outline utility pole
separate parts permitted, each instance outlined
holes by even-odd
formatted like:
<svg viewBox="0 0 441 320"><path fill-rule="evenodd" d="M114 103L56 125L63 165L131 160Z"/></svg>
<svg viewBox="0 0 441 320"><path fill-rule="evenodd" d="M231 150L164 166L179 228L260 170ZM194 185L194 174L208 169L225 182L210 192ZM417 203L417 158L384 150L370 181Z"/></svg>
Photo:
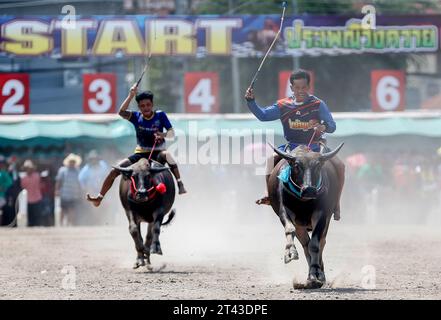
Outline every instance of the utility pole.
<svg viewBox="0 0 441 320"><path fill-rule="evenodd" d="M175 82L179 93L176 106L175 111L179 113L185 113L185 106L184 108L185 103L184 80L183 82L185 72L187 71L187 62L185 58L180 56L177 56L174 63L176 72L174 72ZM187 11L189 7L189 0L175 0L175 11L176 15L183 15L187 14Z"/></svg>
<svg viewBox="0 0 441 320"><path fill-rule="evenodd" d="M238 57L233 55L232 51L230 60L231 62L231 67L232 71L231 73L232 79L233 95L233 107L234 113L240 113L242 100L241 101L240 94L240 85L239 64ZM233 7L233 0L229 0L228 2L229 12L230 13Z"/></svg>
<svg viewBox="0 0 441 320"><path fill-rule="evenodd" d="M299 65L300 65L299 61L299 57L297 56L293 56L293 70L295 70L299 69ZM292 0L293 13L295 17L296 16L298 15L298 5L297 0Z"/></svg>

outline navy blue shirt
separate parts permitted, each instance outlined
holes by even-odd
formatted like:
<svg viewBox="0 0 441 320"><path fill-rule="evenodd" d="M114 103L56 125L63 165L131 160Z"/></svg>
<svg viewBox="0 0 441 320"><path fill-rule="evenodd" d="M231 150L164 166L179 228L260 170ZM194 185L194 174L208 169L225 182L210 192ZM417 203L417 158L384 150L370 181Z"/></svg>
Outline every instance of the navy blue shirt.
<svg viewBox="0 0 441 320"><path fill-rule="evenodd" d="M308 144L314 133L313 127L318 124L324 124L326 128L325 132L330 133L336 131L336 124L325 102L310 94L303 103L296 105L293 97L285 98L277 101L274 105L263 108L258 106L254 100L248 101L247 103L250 110L260 121L271 121L279 119L282 123L285 137L290 143L301 144ZM313 143L318 141L322 135L316 134L313 139Z"/></svg>
<svg viewBox="0 0 441 320"><path fill-rule="evenodd" d="M147 119L143 117L142 113L137 111L131 112L130 118L128 120L135 126L137 142L138 146L135 150L135 153L140 153L148 151L153 147L155 140L154 133L158 132L162 133L164 129L168 130L172 128L172 126L165 112L159 110L155 110L152 119ZM154 149L161 149L164 143L160 145L156 145Z"/></svg>

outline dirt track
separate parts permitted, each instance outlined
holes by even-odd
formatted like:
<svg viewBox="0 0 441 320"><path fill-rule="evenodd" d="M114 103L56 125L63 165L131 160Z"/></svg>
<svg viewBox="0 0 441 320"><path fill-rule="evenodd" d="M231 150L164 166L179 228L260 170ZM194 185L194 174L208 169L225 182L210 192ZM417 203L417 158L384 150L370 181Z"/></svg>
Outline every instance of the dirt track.
<svg viewBox="0 0 441 320"><path fill-rule="evenodd" d="M144 269L132 270L135 254L132 241L125 225L110 227L93 227L0 229L0 299L238 299L441 299L441 233L439 227L379 226L346 225L342 222L332 222L324 257L328 282L322 290L292 290L292 279L302 282L306 279L307 271L302 249L297 242L301 259L284 266L282 259L284 244L282 228L275 219L268 218L266 226L254 225L230 228L228 224L207 226L196 229L179 219L161 234L164 257L153 256L152 262L156 267L166 264L165 268L158 272L148 272ZM364 276L361 269L366 265L374 265L376 273L376 290L363 289L361 283ZM63 289L63 268L69 265L74 267L76 275L75 289Z"/></svg>

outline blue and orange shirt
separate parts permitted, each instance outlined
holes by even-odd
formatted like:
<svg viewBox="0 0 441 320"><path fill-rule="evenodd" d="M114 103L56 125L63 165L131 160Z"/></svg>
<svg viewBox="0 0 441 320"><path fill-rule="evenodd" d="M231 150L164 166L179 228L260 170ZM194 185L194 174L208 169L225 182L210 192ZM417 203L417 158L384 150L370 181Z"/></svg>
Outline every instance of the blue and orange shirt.
<svg viewBox="0 0 441 320"><path fill-rule="evenodd" d="M314 133L313 127L318 124L324 124L326 128L325 132L330 133L336 131L336 124L325 102L310 94L302 103L296 103L295 98L290 97L279 100L272 106L262 108L258 106L254 100L248 101L247 103L250 110L260 121L271 121L279 119L282 123L284 135L288 142L295 144L308 144ZM316 142L320 139L321 135L315 135L312 143Z"/></svg>
<svg viewBox="0 0 441 320"><path fill-rule="evenodd" d="M138 144L135 150L135 153L141 153L150 151L154 144L155 140L154 134L157 132L161 133L172 128L172 126L165 112L159 110L155 110L152 118L148 119L143 117L142 113L136 111L132 112L128 120L134 125L136 133L137 143ZM155 151L156 149L160 150L163 149L163 143L155 146Z"/></svg>

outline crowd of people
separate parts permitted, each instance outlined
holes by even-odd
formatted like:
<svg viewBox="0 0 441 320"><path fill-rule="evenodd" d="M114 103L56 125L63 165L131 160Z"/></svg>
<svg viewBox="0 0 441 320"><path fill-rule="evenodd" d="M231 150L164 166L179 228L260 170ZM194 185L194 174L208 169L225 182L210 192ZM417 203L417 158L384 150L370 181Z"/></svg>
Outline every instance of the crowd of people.
<svg viewBox="0 0 441 320"><path fill-rule="evenodd" d="M344 196L345 212L358 220L366 221L373 218L378 222L409 223L426 223L441 219L440 209L441 199L441 147L437 154L433 153L422 154L403 150L396 153L368 152L354 154L346 158L347 179Z"/></svg>
<svg viewBox="0 0 441 320"><path fill-rule="evenodd" d="M52 226L56 224L55 213L59 212L59 224L63 226L78 225L89 225L107 223L112 223L112 218L102 213L108 212L105 207L97 212L85 200L85 193L98 193L102 183L109 170L109 165L101 158L96 150L91 150L86 157L86 163L82 166L83 162L81 156L73 153L66 156L59 168L43 164L38 164L34 159L26 159L21 162L16 156L5 157L0 154L0 226L17 226L18 198L21 191L26 189L27 215L27 226Z"/></svg>
<svg viewBox="0 0 441 320"><path fill-rule="evenodd" d="M120 212L112 207L118 199L117 188L113 188L114 194L97 209L84 200L87 193L99 193L102 183L110 169L108 162L102 159L96 149L85 154L85 162L79 155L71 153L58 161L51 161L52 167L42 161L0 156L0 226L16 226L17 198L20 192L25 189L27 194L27 226L55 226L55 211L59 210L59 225L81 225L112 224ZM390 152L368 151L347 156L344 160L346 167L346 185L343 193L342 204L343 220L354 222L415 223L428 223L437 218L440 223L441 187L441 147L438 153L414 153L403 151L396 153ZM245 220L253 216L254 198L264 191L262 176L255 175L255 168L251 166L230 165L232 166L213 166L199 167L197 175L193 176L192 187L195 194L204 192L203 187L210 182L211 187L227 206L221 210L237 214ZM194 169L192 166L183 166L184 176L190 176ZM207 197L207 206L213 200Z"/></svg>

